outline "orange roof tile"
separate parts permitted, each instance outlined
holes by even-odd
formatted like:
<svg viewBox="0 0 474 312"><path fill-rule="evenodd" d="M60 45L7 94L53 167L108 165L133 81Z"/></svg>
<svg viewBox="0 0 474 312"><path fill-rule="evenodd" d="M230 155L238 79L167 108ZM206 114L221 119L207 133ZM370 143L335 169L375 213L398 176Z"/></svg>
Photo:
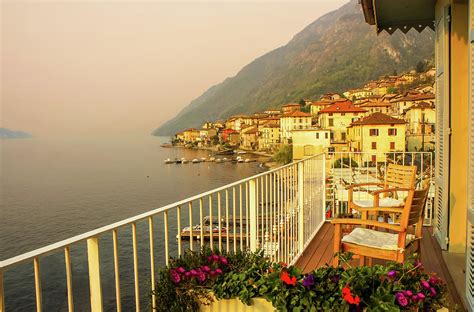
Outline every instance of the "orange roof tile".
<svg viewBox="0 0 474 312"><path fill-rule="evenodd" d="M370 115L362 118L352 123L350 126L361 125L377 125L396 124L403 124L407 123L404 120L395 118L385 114L376 112Z"/></svg>
<svg viewBox="0 0 474 312"><path fill-rule="evenodd" d="M334 104L320 111L319 113L336 113L345 112L343 113L350 112L366 112L366 110L357 107L349 100L347 100L343 102L337 102Z"/></svg>
<svg viewBox="0 0 474 312"><path fill-rule="evenodd" d="M306 113L299 111L295 111L282 115L283 119L285 117L311 117L311 114Z"/></svg>

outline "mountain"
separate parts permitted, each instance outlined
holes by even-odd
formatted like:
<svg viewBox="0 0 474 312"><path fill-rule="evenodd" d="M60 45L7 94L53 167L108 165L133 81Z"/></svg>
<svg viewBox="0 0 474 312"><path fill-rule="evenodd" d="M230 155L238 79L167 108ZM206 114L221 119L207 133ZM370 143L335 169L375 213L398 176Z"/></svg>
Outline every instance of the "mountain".
<svg viewBox="0 0 474 312"><path fill-rule="evenodd" d="M385 33L377 35L374 27L365 23L361 7L356 0L352 0L340 8L319 18L293 37L286 45L276 49L258 58L243 68L233 77L225 79L222 83L213 86L183 109L178 115L155 130L153 135L170 135L187 127L199 127L203 121L224 119L235 114L248 114L272 107L279 107L285 103L298 101L302 98L317 99L322 93L333 92L341 93L350 88L359 87L370 80L386 74L399 73L413 69L420 60L432 61L434 54L434 32L426 30L421 33L411 29L406 35L399 31L391 36Z"/></svg>
<svg viewBox="0 0 474 312"><path fill-rule="evenodd" d="M15 131L4 128L0 128L0 139L12 139L31 138L32 136L32 135L26 132L22 131Z"/></svg>

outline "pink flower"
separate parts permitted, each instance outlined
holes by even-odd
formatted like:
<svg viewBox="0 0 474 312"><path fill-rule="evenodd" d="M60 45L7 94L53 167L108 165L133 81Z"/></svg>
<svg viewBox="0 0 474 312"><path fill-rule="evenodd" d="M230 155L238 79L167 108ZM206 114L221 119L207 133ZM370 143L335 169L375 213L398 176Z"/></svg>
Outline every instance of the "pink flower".
<svg viewBox="0 0 474 312"><path fill-rule="evenodd" d="M404 307L408 305L409 304L408 300L402 292L400 292L395 295L395 298L398 304L402 307Z"/></svg>
<svg viewBox="0 0 474 312"><path fill-rule="evenodd" d="M178 272L174 269L170 271L170 277L173 283L178 284L180 282L181 278Z"/></svg>
<svg viewBox="0 0 474 312"><path fill-rule="evenodd" d="M204 266L200 269L203 271L207 273L211 270L209 266L205 265L207 266Z"/></svg>
<svg viewBox="0 0 474 312"><path fill-rule="evenodd" d="M178 267L177 270L180 274L183 274L186 270L185 271L184 267Z"/></svg>
<svg viewBox="0 0 474 312"><path fill-rule="evenodd" d="M208 262L212 262L213 260L213 256L211 255L207 257Z"/></svg>
<svg viewBox="0 0 474 312"><path fill-rule="evenodd" d="M187 271L184 273L185 278L190 278L191 276L191 272Z"/></svg>
<svg viewBox="0 0 474 312"><path fill-rule="evenodd" d="M431 276L429 280L429 282L431 285L435 285L439 283L439 279L435 276Z"/></svg>
<svg viewBox="0 0 474 312"><path fill-rule="evenodd" d="M213 262L215 262L219 261L220 257L218 255L214 254L213 256L212 254Z"/></svg>
<svg viewBox="0 0 474 312"><path fill-rule="evenodd" d="M222 274L222 270L219 268L218 267L215 271L215 274L218 275Z"/></svg>
<svg viewBox="0 0 474 312"><path fill-rule="evenodd" d="M222 257L221 255L220 260L222 264L227 265L228 264L228 260L223 256Z"/></svg>
<svg viewBox="0 0 474 312"><path fill-rule="evenodd" d="M206 276L204 272L200 270L198 272L197 278L200 282L204 282L206 280Z"/></svg>
<svg viewBox="0 0 474 312"><path fill-rule="evenodd" d="M412 301L414 302L418 301L418 296L417 295L413 295L411 298Z"/></svg>
<svg viewBox="0 0 474 312"><path fill-rule="evenodd" d="M197 277L198 273L195 269L191 269L193 270L190 270L191 276L195 277L196 275Z"/></svg>
<svg viewBox="0 0 474 312"><path fill-rule="evenodd" d="M426 289L429 289L431 287L429 283L426 281L422 281L421 284L422 287Z"/></svg>
<svg viewBox="0 0 474 312"><path fill-rule="evenodd" d="M431 287L429 290L432 297L435 297L437 294L437 292L435 288Z"/></svg>
<svg viewBox="0 0 474 312"><path fill-rule="evenodd" d="M408 290L407 290L403 292L406 297L410 297L414 295L413 294L412 291Z"/></svg>
<svg viewBox="0 0 474 312"><path fill-rule="evenodd" d="M396 277L397 272L394 270L392 270L388 272L387 275L388 277L392 279Z"/></svg>
<svg viewBox="0 0 474 312"><path fill-rule="evenodd" d="M423 301L425 299L425 295L424 294L420 292L420 293L417 294L417 297L419 301Z"/></svg>

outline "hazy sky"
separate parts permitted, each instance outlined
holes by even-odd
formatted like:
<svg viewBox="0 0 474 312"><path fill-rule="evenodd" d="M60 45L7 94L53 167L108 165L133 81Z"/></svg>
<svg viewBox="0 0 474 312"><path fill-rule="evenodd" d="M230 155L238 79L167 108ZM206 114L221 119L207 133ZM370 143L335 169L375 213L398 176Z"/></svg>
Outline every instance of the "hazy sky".
<svg viewBox="0 0 474 312"><path fill-rule="evenodd" d="M348 0L323 0L274 2L268 1L165 1L121 2L108 0L100 1L25 1L1 0L1 117L0 127L29 131L38 136L52 136L57 135L82 136L123 133L148 134L156 127L172 117L180 110L209 87L236 73L255 58L286 43L298 32L321 15L342 5Z"/></svg>

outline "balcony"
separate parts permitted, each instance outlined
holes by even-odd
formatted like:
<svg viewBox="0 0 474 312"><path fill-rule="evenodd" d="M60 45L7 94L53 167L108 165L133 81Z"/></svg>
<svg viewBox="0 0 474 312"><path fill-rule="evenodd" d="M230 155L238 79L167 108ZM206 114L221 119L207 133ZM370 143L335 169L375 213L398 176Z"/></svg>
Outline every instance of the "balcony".
<svg viewBox="0 0 474 312"><path fill-rule="evenodd" d="M384 166L391 162L418 166L418 180L428 178L432 183L433 171L431 153L392 153L383 156L384 162L362 165L363 153L336 152L329 154L320 154L192 197L74 237L0 262L0 312L22 310L48 311L60 301L62 310L82 310L88 306L93 311L113 310L122 311L145 310L150 302L149 295L154 286L158 268L168 264L169 258L181 255L186 250L197 250L204 245L223 251L252 250L263 249L265 255L275 262L281 261L299 266L307 271L329 262L332 256L332 227L326 220L347 210L347 197L345 188L348 184L378 180L383 176ZM450 284L450 294L452 302L459 302L452 280L441 257L437 253L439 249L426 227L422 257L427 267L439 273ZM425 215L425 223L428 227L433 219L432 206L435 192L431 192ZM346 163L344 157L355 161ZM361 191L353 196L363 196Z"/></svg>

